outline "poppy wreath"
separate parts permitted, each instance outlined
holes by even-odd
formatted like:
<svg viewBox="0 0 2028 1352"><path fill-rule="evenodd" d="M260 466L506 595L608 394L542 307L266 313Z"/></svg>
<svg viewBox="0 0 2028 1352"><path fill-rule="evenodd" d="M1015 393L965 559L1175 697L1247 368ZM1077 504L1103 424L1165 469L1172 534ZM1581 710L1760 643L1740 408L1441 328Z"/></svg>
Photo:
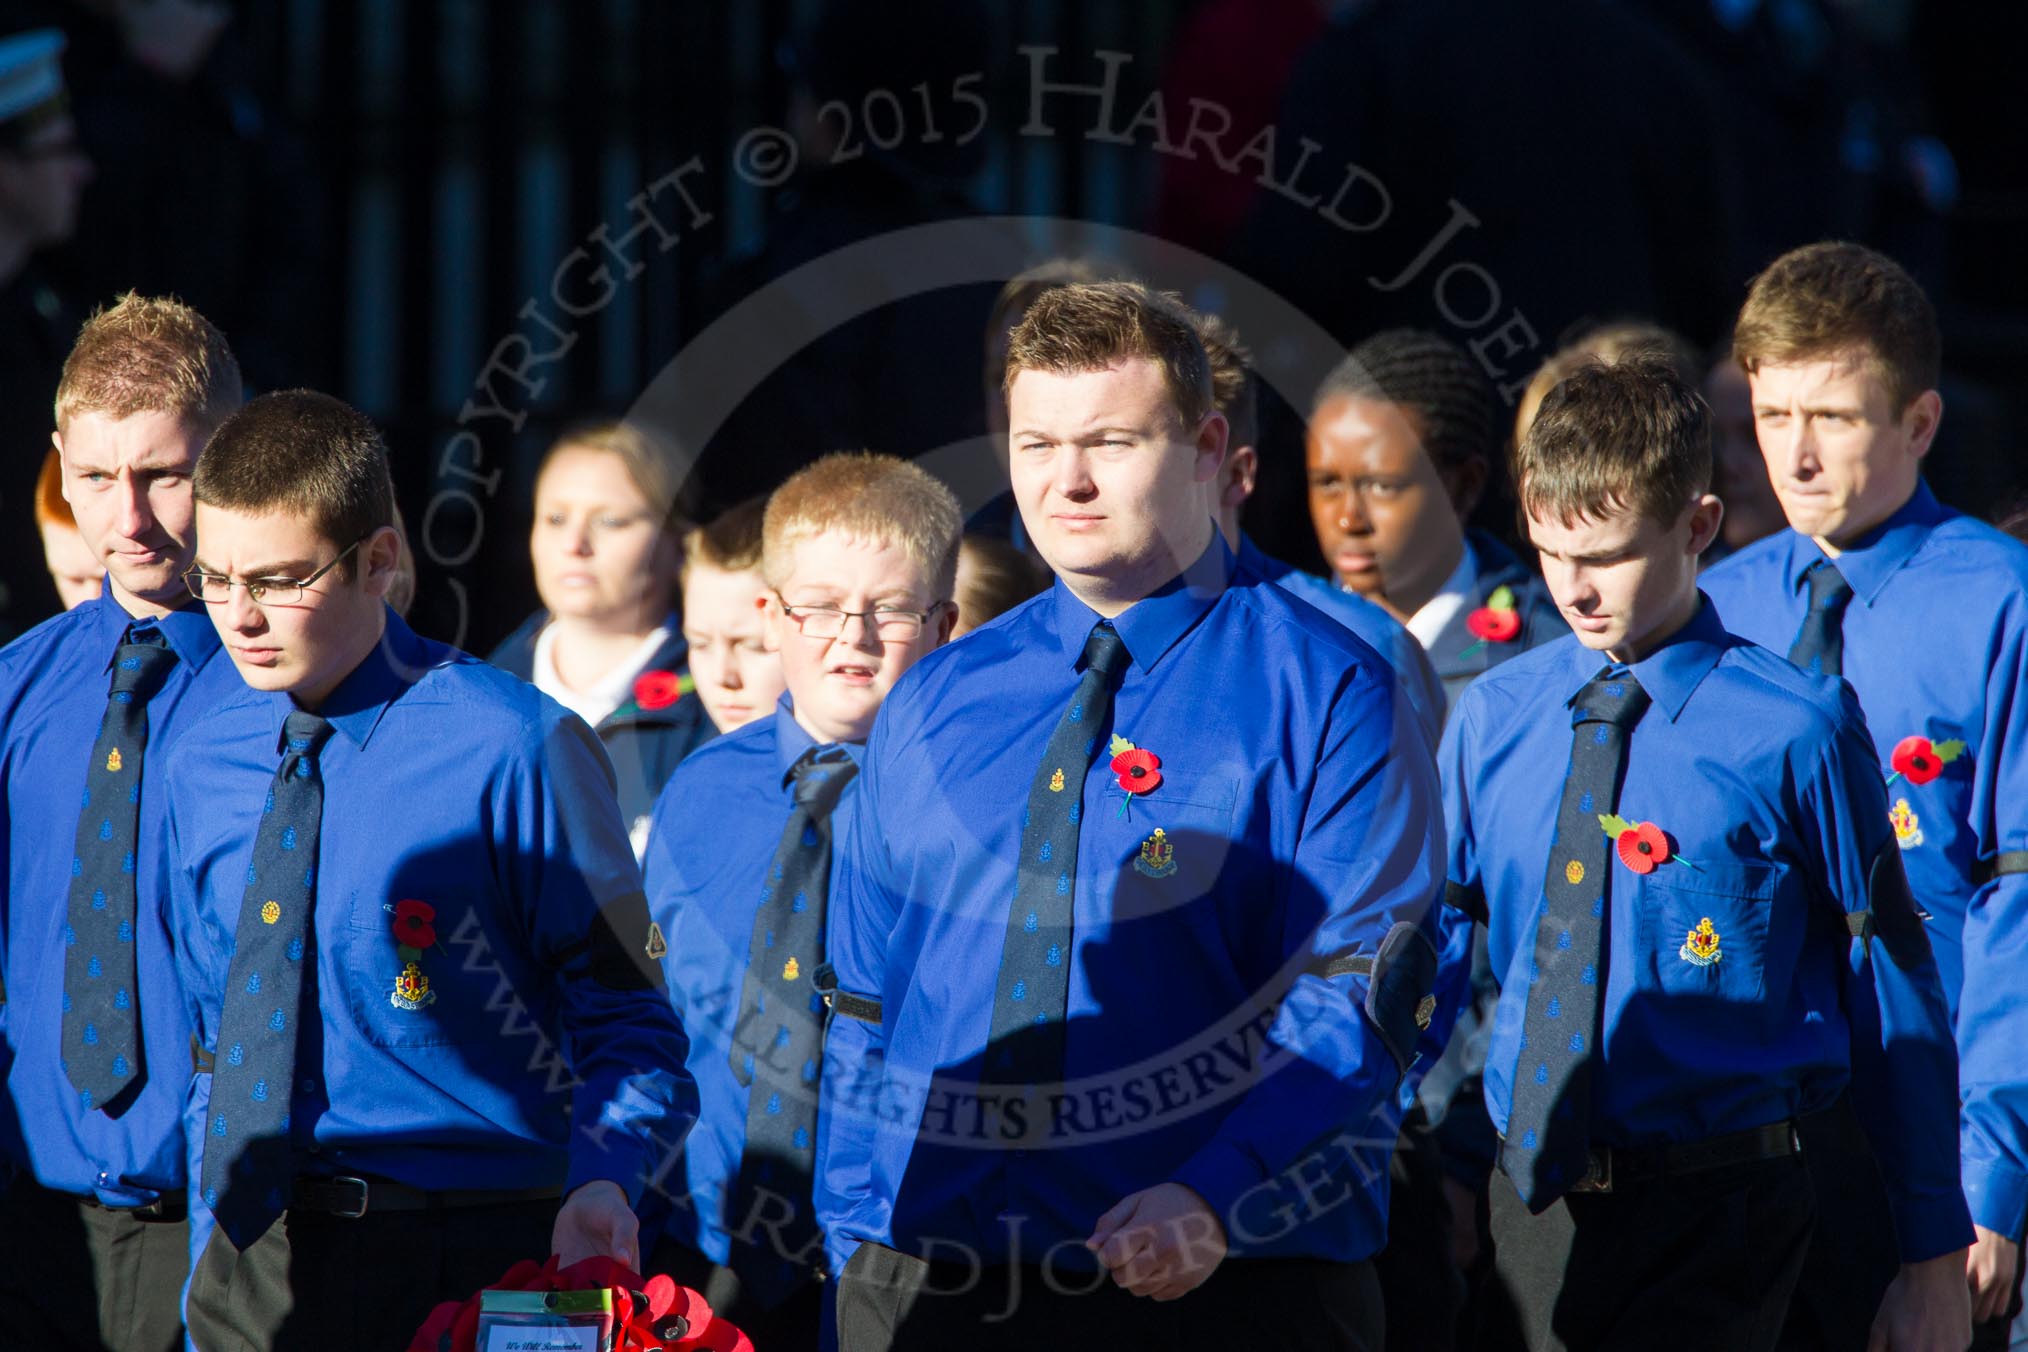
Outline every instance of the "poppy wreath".
<svg viewBox="0 0 2028 1352"><path fill-rule="evenodd" d="M543 1264L524 1259L486 1289L541 1292L609 1289L612 1295L614 1319L613 1352L754 1352L752 1342L735 1325L716 1315L702 1295L662 1275L644 1278L610 1257L593 1257L559 1270L557 1255L551 1255ZM440 1303L413 1336L406 1352L475 1352L482 1293L476 1293L465 1300Z"/></svg>
<svg viewBox="0 0 2028 1352"><path fill-rule="evenodd" d="M1898 778L1905 778L1912 784L1921 786L1941 776L1944 767L1958 759L1966 749L1966 742L1956 739L1935 743L1922 735L1911 735L1898 742L1891 756L1892 775L1886 780L1890 785Z"/></svg>

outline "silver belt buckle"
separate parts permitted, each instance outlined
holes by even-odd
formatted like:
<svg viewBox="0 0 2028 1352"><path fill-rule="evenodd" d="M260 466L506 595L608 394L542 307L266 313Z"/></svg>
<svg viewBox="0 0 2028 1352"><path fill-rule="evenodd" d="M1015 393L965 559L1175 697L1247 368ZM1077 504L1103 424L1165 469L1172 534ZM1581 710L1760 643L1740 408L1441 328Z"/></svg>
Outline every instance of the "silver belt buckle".
<svg viewBox="0 0 2028 1352"><path fill-rule="evenodd" d="M369 1206L370 1188L366 1180L353 1176L336 1176L330 1180L333 1184L357 1186L358 1192L358 1203L356 1209L333 1210L330 1214L346 1219L360 1219L367 1213Z"/></svg>

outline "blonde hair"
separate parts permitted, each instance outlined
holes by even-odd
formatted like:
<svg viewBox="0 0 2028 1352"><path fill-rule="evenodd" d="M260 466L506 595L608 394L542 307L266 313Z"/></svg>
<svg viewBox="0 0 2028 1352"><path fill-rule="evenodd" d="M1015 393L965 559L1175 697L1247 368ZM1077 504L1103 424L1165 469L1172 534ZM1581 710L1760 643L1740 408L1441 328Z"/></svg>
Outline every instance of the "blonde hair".
<svg viewBox="0 0 2028 1352"><path fill-rule="evenodd" d="M538 465L535 478L537 485L556 457L569 450L586 450L613 455L621 461L632 481L666 530L687 531L695 516L694 490L679 466L675 450L659 436L639 425L621 420L600 420L576 424L566 429L548 448Z"/></svg>
<svg viewBox="0 0 2028 1352"><path fill-rule="evenodd" d="M243 403L242 375L223 334L196 310L174 298L144 297L130 291L86 320L64 364L54 400L54 420L59 433L79 414L97 411L118 420L138 413L166 413L213 431Z"/></svg>
<svg viewBox="0 0 2028 1352"><path fill-rule="evenodd" d="M836 452L823 457L791 476L770 496L764 513L761 573L770 586L782 586L793 563L793 548L804 540L833 531L899 546L930 580L934 600L948 600L953 589L962 518L958 500L948 487L919 467L893 456L866 452Z"/></svg>

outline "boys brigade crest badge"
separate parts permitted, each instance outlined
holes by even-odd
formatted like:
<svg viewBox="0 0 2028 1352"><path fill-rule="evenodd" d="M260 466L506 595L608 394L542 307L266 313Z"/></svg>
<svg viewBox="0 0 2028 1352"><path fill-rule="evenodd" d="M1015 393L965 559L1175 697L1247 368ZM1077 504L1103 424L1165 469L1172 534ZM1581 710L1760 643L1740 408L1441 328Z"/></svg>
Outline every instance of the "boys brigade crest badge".
<svg viewBox="0 0 2028 1352"><path fill-rule="evenodd" d="M1715 964L1721 960L1720 938L1709 917L1703 917L1695 928L1689 931L1679 953L1680 958L1695 966L1706 967Z"/></svg>
<svg viewBox="0 0 2028 1352"><path fill-rule="evenodd" d="M1890 812L1890 820L1899 848L1907 850L1921 845L1924 840L1919 817L1912 809L1908 798L1901 798L1896 800Z"/></svg>
<svg viewBox="0 0 2028 1352"><path fill-rule="evenodd" d="M397 1008L408 1011L420 1010L435 1001L436 995L430 988L429 978L422 973L419 962L409 962L395 979L394 988L390 996L391 1003Z"/></svg>
<svg viewBox="0 0 2028 1352"><path fill-rule="evenodd" d="M1150 878L1166 878L1176 872L1173 847L1162 828L1156 828L1150 836L1141 843L1138 855L1132 864L1135 870Z"/></svg>

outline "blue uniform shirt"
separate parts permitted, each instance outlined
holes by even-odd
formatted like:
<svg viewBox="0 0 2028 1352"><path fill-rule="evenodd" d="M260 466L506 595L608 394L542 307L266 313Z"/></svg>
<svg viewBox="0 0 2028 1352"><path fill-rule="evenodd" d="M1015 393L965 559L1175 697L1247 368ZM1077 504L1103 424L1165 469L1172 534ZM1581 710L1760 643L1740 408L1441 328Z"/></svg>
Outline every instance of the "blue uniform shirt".
<svg viewBox="0 0 2028 1352"><path fill-rule="evenodd" d="M1260 551L1249 536L1242 534L1238 554L1240 566L1262 578L1274 582L1352 632L1380 655L1394 674L1432 751L1436 745L1446 713L1446 698L1430 659L1414 636L1384 608L1325 579L1301 571Z"/></svg>
<svg viewBox="0 0 2028 1352"><path fill-rule="evenodd" d="M1092 1265L1082 1243L1101 1214L1130 1193L1172 1180L1192 1187L1224 1220L1234 1252L1357 1259L1381 1247L1397 1088L1423 990L1353 972L1324 975L1332 960L1373 956L1397 925L1432 926L1442 840L1431 758L1418 739L1394 736L1393 679L1366 644L1246 569L1216 539L1188 572L1113 620L1131 656L1104 728L1161 757L1161 786L1128 804L1101 742L1080 801L1063 1088L1046 1096L1047 1140L1015 1150L1024 1123L999 1113L1000 1089L980 1084L1028 797L1040 758L1078 683L1077 662L1098 617L1062 584L917 663L886 699L866 750L858 808L842 841L829 938L840 989L882 999L880 1023L834 1016L828 1036L818 1210L832 1234L936 1257L955 1242L988 1261Z"/></svg>
<svg viewBox="0 0 2028 1352"><path fill-rule="evenodd" d="M112 659L132 619L109 593L41 624L0 653L0 783L4 788L7 889L0 906L5 942L7 1093L13 1111L0 1115L0 1141L8 1158L47 1187L117 1207L139 1206L186 1184L181 1114L190 1075L189 1022L176 976L171 935L162 912L164 881L146 845L159 836L164 762L181 731L211 707L244 688L203 608L192 606L155 621L178 659L151 701L137 852L136 959L146 1079L118 1118L83 1109L60 1064L65 929L77 820L88 764L107 702Z"/></svg>
<svg viewBox="0 0 2028 1352"><path fill-rule="evenodd" d="M684 1038L652 963L638 875L615 802L611 770L587 726L532 688L449 646L420 639L389 611L386 637L319 709L336 729L319 757L324 792L313 925L319 1018L305 1020L291 1117L304 1173L365 1174L428 1190L563 1188L610 1179L638 1198L644 1171L695 1119L695 1088L682 1066ZM166 765L171 896L181 967L201 1041L213 1048L261 806L279 764L281 726L293 706L287 694L246 690L188 728ZM433 908L436 941L418 964L428 989L397 1002L396 902L418 899ZM198 1076L191 1112L201 1122L211 1077Z"/></svg>
<svg viewBox="0 0 2028 1352"><path fill-rule="evenodd" d="M1886 794L1912 893L1933 918L1928 928L1958 1033L1964 1188L1978 1224L2018 1239L2028 1218L2028 954L2028 874L1984 877L1999 853L2028 850L2028 547L1940 504L1921 483L1909 502L1834 561L1854 591L1843 618L1843 674L1863 706L1881 776L1891 776L1894 747L1910 735L1965 747L1926 784L1895 777ZM1810 539L1788 529L1745 548L1706 574L1703 583L1737 633L1784 654L1793 645L1808 608L1807 568L1825 556Z"/></svg>
<svg viewBox="0 0 2028 1352"><path fill-rule="evenodd" d="M815 741L794 718L786 694L775 713L706 744L682 764L657 801L645 872L651 913L668 940L664 963L671 998L690 1038L688 1069L697 1082L702 1105L698 1122L683 1144L679 1175L661 1183L675 1202L665 1233L717 1262L729 1262L730 1240L724 1206L745 1148L749 1091L730 1072L730 1041L738 1015L752 932L768 870L794 803L789 771ZM857 802L857 779L844 788L831 819L834 843L840 838ZM832 1257L835 1272L850 1250ZM856 762L861 748L843 743Z"/></svg>
<svg viewBox="0 0 2028 1352"><path fill-rule="evenodd" d="M1617 1147L1695 1141L1826 1109L1848 1085L1882 1164L1905 1261L1923 1260L1968 1243L1971 1226L1956 1181L1953 1046L1937 973L1907 900L1863 717L1848 688L1728 634L1708 601L1689 624L1630 670L1654 702L1631 732L1619 802L1597 810L1661 827L1680 855L1642 878L1609 853L1606 977L1592 1097L1592 1140ZM1570 637L1502 664L1466 690L1441 749L1452 883L1486 900L1491 960L1506 992L1526 996L1572 733L1567 705L1608 660ZM1486 1098L1495 1126L1507 1125L1526 999L1500 1000L1485 1069ZM1847 916L1872 910L1894 943L1876 937L1855 953ZM1691 932L1710 920L1717 958L1702 964L1687 956Z"/></svg>

